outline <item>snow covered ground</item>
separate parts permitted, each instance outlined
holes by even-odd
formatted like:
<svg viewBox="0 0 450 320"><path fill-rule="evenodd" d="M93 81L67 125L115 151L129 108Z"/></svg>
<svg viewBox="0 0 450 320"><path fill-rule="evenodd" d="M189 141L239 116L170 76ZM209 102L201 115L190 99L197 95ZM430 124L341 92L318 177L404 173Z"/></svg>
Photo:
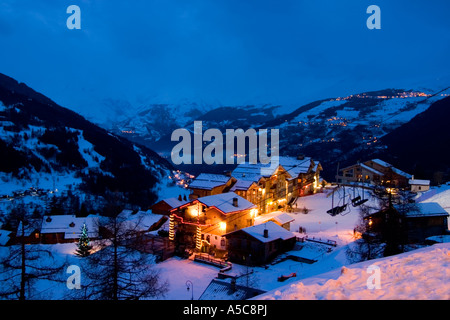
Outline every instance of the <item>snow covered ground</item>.
<svg viewBox="0 0 450 320"><path fill-rule="evenodd" d="M299 262L289 259L262 267L248 267L244 265L234 264L228 274L239 276L238 283L244 285L248 282L252 286L267 292L255 299L450 299L450 243L444 243L411 251L400 255L353 264L348 260L346 252L354 241L353 230L359 219L359 210L353 207L343 215L331 216L325 212L330 209L332 201L331 189L325 189L324 193L299 198L297 204L298 212L286 213L295 219L291 224L291 229L297 236L336 241L337 247L306 241L298 244L288 254L318 261L311 264ZM219 268L187 259L173 257L152 266L160 271L161 279L169 281L169 290L166 296L159 299L172 300L190 300L193 292L194 300L198 299L212 280L218 276ZM35 298L54 299L67 299L72 297L64 282L57 284L46 282L40 282ZM56 261L65 261L67 265L79 263L79 258L73 254L77 244L46 245L51 248ZM366 271L371 264L380 267L381 289L367 289L367 280L372 275ZM445 205L449 195L450 189L445 187L434 193L427 201L439 200L441 205ZM278 277L296 272L296 276L282 282L278 282ZM366 193L364 197L370 199L368 204L374 204L376 200ZM193 291L187 289L186 281L193 282ZM306 234L297 232L300 226L306 230ZM304 207L310 210L307 214L302 213ZM335 194L334 202L339 202L340 198ZM345 192L352 195L353 190L349 188ZM62 278L70 276L64 272Z"/></svg>
<svg viewBox="0 0 450 320"><path fill-rule="evenodd" d="M339 268L329 272L294 282L259 296L255 299L298 300L302 299L313 300L319 299L338 300L348 299L353 300L450 300L450 243L436 244L432 246L389 257L367 261Z"/></svg>

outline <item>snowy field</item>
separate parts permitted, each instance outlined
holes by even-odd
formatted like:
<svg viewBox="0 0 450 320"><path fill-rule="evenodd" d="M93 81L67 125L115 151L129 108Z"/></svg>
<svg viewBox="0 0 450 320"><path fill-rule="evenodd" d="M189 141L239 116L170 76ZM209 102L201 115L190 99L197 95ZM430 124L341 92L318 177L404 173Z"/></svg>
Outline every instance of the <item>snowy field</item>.
<svg viewBox="0 0 450 320"><path fill-rule="evenodd" d="M326 189L324 193L303 197L298 199L296 212L286 213L295 219L291 224L291 229L297 236L336 241L337 247L307 241L296 245L288 254L318 261L311 264L299 262L289 259L262 267L249 267L235 263L227 274L241 276L237 282L244 285L248 282L252 286L267 292L257 297L263 299L450 299L449 267L450 261L450 244L441 244L411 251L405 254L353 264L347 258L346 251L354 240L353 230L359 219L359 209L353 207L342 215L332 216L325 212L331 208L332 198L330 194L331 189ZM198 299L212 280L218 276L219 268L187 259L174 257L152 266L160 272L161 278L169 282L169 290L166 296L158 299L173 300L189 300L193 296L194 300ZM36 284L39 293L33 298L56 299L70 299L71 293L64 283L57 284L42 281ZM55 261L64 262L68 265L80 263L80 258L74 255L76 244L45 245L52 250ZM381 289L369 290L366 282L368 278L367 267L372 264L379 266L381 270ZM442 205L447 204L450 188L441 188L426 200L432 201L439 200ZM296 272L296 276L282 282L278 282L278 277ZM370 199L367 204L375 204L375 200L367 193L363 196ZM186 281L193 282L193 290L187 290ZM305 228L306 233L297 233L299 227ZM334 203L341 201L335 193ZM307 214L302 213L304 207L310 210ZM63 272L61 279L69 276ZM345 194L351 194L352 190L348 189ZM6 247L0 248L1 253Z"/></svg>
<svg viewBox="0 0 450 320"><path fill-rule="evenodd" d="M255 298L263 300L298 300L302 299L313 300L319 299L336 300L450 300L450 243L443 243L389 257L362 262L336 269L327 273L293 282L289 284L261 295Z"/></svg>

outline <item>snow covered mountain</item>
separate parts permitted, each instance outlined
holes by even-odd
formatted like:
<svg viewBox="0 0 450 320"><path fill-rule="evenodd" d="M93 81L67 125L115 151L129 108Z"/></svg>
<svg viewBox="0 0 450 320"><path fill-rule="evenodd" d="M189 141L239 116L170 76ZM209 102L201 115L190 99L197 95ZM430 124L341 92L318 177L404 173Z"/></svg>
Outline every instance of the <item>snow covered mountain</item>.
<svg viewBox="0 0 450 320"><path fill-rule="evenodd" d="M295 108L276 105L218 106L196 105L153 105L145 107L126 120L114 122L115 133L139 142L168 157L175 143L169 140L171 133L179 127L192 128L194 120L203 121L203 130L210 128L219 128L223 133L225 129L275 128L280 130L280 151L282 155L296 156L300 154L306 154L324 163L324 176L332 180L337 168L337 163L351 162L366 154L383 147L380 143L380 138L398 128L429 108L432 103L444 98L450 94L450 87L433 90L427 89L423 91L415 90L391 89L362 93L344 97L339 97L320 100ZM195 169L184 168L191 173ZM223 171L220 165L216 170Z"/></svg>
<svg viewBox="0 0 450 320"><path fill-rule="evenodd" d="M13 196L28 194L30 190L40 191L82 190L82 193L98 196L119 195L122 200L132 205L145 207L153 203L158 197L158 187L172 174L173 166L146 147L132 143L97 126L75 113L58 105L48 98L36 92L24 84L4 75L0 74L0 151L3 156L0 160L1 196L13 200Z"/></svg>

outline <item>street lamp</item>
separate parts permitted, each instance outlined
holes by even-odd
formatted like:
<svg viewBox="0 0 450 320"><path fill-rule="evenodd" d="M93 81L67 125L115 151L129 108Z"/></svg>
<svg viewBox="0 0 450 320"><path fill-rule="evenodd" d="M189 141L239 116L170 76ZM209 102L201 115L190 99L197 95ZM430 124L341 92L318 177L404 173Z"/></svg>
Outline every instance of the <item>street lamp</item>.
<svg viewBox="0 0 450 320"><path fill-rule="evenodd" d="M186 281L187 291L191 290L189 289L192 288L192 293L191 300L194 300L193 293L194 286L193 285L192 281L188 280Z"/></svg>

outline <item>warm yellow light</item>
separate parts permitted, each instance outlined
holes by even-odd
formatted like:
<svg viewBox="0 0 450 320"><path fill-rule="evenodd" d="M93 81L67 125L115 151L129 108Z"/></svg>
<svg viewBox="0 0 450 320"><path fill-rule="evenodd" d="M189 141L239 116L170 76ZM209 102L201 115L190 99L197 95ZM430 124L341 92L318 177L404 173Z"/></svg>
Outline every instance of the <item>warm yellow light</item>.
<svg viewBox="0 0 450 320"><path fill-rule="evenodd" d="M173 241L175 238L174 222L174 218L173 215L170 215L169 226L169 240Z"/></svg>
<svg viewBox="0 0 450 320"><path fill-rule="evenodd" d="M220 221L219 226L222 231L225 231L226 229L226 223L225 222L221 222Z"/></svg>
<svg viewBox="0 0 450 320"><path fill-rule="evenodd" d="M202 246L201 234L201 230L200 226L197 226L196 243L196 249L200 250Z"/></svg>
<svg viewBox="0 0 450 320"><path fill-rule="evenodd" d="M254 208L255 209L251 209L250 212L251 217L256 217L258 212L258 209Z"/></svg>

